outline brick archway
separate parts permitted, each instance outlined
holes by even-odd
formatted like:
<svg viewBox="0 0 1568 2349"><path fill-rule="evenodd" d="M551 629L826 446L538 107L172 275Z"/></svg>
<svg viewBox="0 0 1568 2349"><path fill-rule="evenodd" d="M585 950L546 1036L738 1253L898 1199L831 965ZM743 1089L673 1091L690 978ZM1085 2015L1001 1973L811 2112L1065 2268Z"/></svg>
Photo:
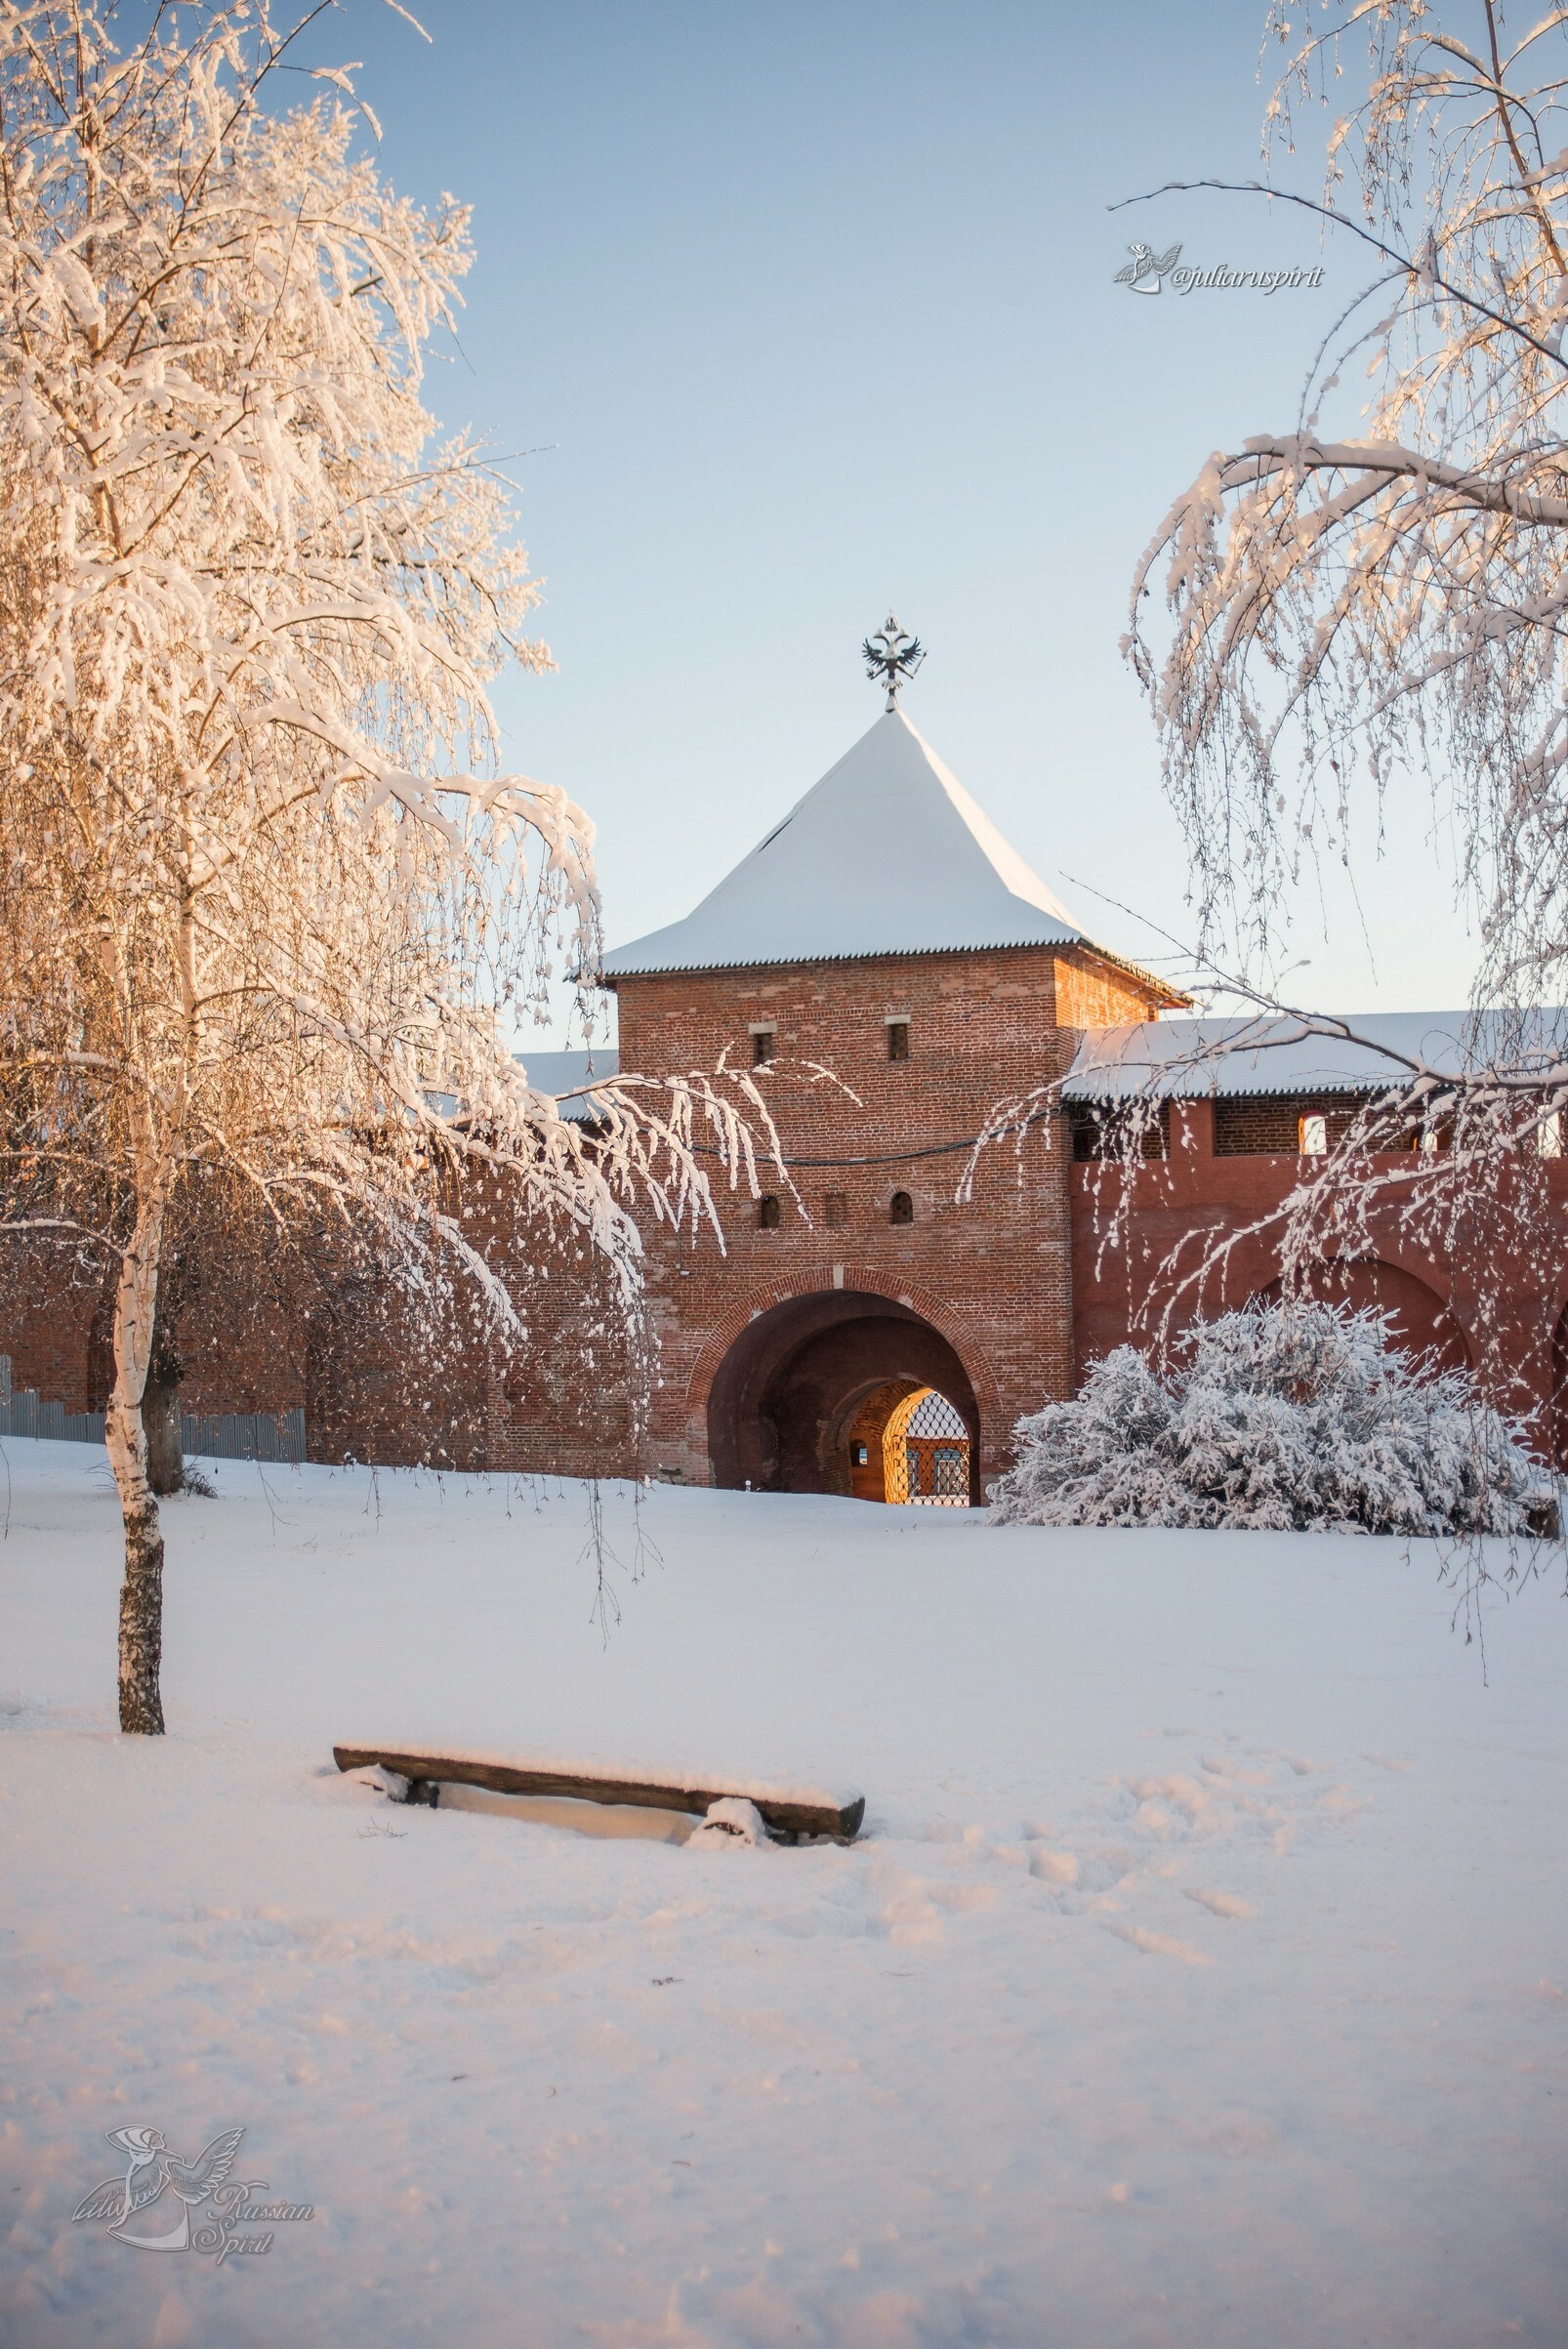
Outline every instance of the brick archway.
<svg viewBox="0 0 1568 2349"><path fill-rule="evenodd" d="M972 1496L977 1500L984 1401L966 1356L907 1294L895 1299L877 1290L850 1286L847 1275L843 1289L795 1284L765 1305L753 1305L739 1327L714 1336L691 1375L692 1402L706 1412L709 1457L720 1487L850 1493L849 1427L866 1397L895 1381L935 1388L953 1404L970 1427Z"/></svg>
<svg viewBox="0 0 1568 2349"><path fill-rule="evenodd" d="M873 1298L879 1305L911 1310L943 1338L964 1364L984 1424L992 1433L998 1428L1002 1401L985 1352L966 1319L953 1311L949 1303L919 1285L901 1283L895 1293L882 1268L850 1264L844 1267L843 1290ZM739 1337L771 1308L789 1301L836 1293L841 1284L831 1284L820 1272L773 1282L750 1290L711 1325L693 1363L686 1383L686 1409L695 1416L706 1412L716 1375Z"/></svg>
<svg viewBox="0 0 1568 2349"><path fill-rule="evenodd" d="M1336 1302L1346 1302L1357 1308L1370 1306L1390 1314L1392 1343L1424 1357L1438 1370L1468 1370L1471 1353L1463 1328L1457 1316L1428 1282L1384 1257L1330 1258L1314 1270L1310 1293ZM1259 1293L1263 1301L1275 1301L1282 1291L1277 1276Z"/></svg>

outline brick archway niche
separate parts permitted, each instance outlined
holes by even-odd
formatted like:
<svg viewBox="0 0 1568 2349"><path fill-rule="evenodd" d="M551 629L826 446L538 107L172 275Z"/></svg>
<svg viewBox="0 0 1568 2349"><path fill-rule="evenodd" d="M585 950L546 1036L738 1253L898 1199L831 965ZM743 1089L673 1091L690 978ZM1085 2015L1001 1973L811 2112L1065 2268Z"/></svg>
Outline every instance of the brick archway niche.
<svg viewBox="0 0 1568 2349"><path fill-rule="evenodd" d="M971 1379L953 1344L916 1311L875 1293L834 1289L789 1298L758 1314L732 1342L713 1378L707 1404L709 1455L719 1487L851 1495L850 1429L870 1398L886 1393L888 1411L913 1388L930 1386L948 1398L969 1425L972 1502L977 1504L980 1421Z"/></svg>
<svg viewBox="0 0 1568 2349"><path fill-rule="evenodd" d="M1391 1316L1391 1343L1423 1358L1435 1371L1469 1369L1470 1352L1460 1324L1433 1289L1402 1268L1382 1259L1331 1259L1315 1269L1309 1285L1310 1294L1330 1301L1349 1303L1354 1309L1371 1306ZM1261 1301L1277 1302L1282 1291L1277 1277L1259 1292Z"/></svg>

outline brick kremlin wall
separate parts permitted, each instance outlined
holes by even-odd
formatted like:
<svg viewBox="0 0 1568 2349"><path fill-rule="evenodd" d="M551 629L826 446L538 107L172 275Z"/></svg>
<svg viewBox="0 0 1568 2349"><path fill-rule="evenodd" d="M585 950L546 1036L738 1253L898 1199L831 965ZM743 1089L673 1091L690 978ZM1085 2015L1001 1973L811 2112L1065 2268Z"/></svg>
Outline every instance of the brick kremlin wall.
<svg viewBox="0 0 1568 2349"><path fill-rule="evenodd" d="M1277 1231L1269 1223L1300 1177L1301 1163L1294 1148L1281 1148L1303 1111L1329 1111L1336 1123L1345 1115L1344 1097L1173 1104L1169 1157L1142 1165L1126 1196L1116 1164L1075 1164L1070 1171L1076 1379L1088 1363L1126 1341L1147 1347L1164 1324L1168 1335L1254 1297L1278 1294ZM1371 1223L1367 1246L1348 1263L1326 1265L1316 1279L1321 1294L1388 1311L1397 1340L1448 1367L1480 1369L1503 1406L1527 1418L1542 1450L1568 1462L1568 1428L1560 1406L1568 1366L1568 1238L1546 1270L1534 1249L1511 1260L1500 1243L1488 1286L1499 1296L1499 1319L1488 1329L1477 1275L1486 1236L1450 1248L1440 1262L1402 1234L1393 1206ZM1558 1231L1568 1235L1568 1159L1542 1165ZM1233 1243L1222 1268L1201 1285L1181 1293L1177 1285L1203 1255L1227 1238ZM1382 1163L1395 1175L1402 1161L1392 1156Z"/></svg>
<svg viewBox="0 0 1568 2349"><path fill-rule="evenodd" d="M831 1417L838 1386L862 1393L886 1373L968 1387L982 1476L997 1472L1015 1418L1070 1387L1074 1360L1068 1190L1060 1119L982 1154L970 1201L954 1201L971 1144L999 1101L1063 1070L1077 1039L1057 1027L1058 995L1104 1017L1143 1015L1148 996L1116 968L1073 951L1017 948L620 980L621 1066L653 1075L752 1064L754 1028L771 1026L772 1064L761 1076L800 1195L775 1171L763 1179L779 1204L777 1227L763 1228L757 1200L713 1170L723 1249L710 1231L678 1236L645 1217L651 1323L660 1356L645 1442L640 1443L627 1352L602 1269L573 1236L526 1230L501 1197L470 1194L463 1219L508 1279L530 1331L527 1342L508 1357L462 1300L418 1330L397 1290L368 1261L322 1244L281 1267L258 1251L213 1249L183 1286L179 1329L187 1410L305 1408L309 1456L567 1473L651 1472L709 1482L709 1394L736 1340L770 1314L786 1352L815 1315L821 1411ZM15 1380L82 1409L102 1406L111 1374L103 1284L93 1274L66 1282L55 1258L16 1259L0 1303L0 1349L12 1352ZM888 1020L907 1022L908 1058L888 1058ZM911 1202L911 1221L889 1221L896 1192Z"/></svg>
<svg viewBox="0 0 1568 2349"><path fill-rule="evenodd" d="M772 1029L773 1065L761 1075L800 1193L763 1170L780 1211L774 1227L714 1170L724 1247L643 1220L658 1368L645 1429L605 1271L573 1233L530 1228L503 1194L473 1192L462 1207L471 1237L491 1253L517 1299L529 1336L508 1354L463 1296L418 1323L386 1274L325 1236L282 1262L258 1232L246 1247L195 1249L181 1272L179 1334L186 1409L209 1412L305 1408L309 1456L574 1475L640 1473L849 1491L848 1424L869 1392L937 1384L970 1421L978 1485L1000 1471L1016 1418L1073 1390L1087 1362L1126 1339L1148 1343L1174 1248L1245 1231L1279 1207L1300 1166L1288 1144L1302 1103L1225 1104L1190 1103L1173 1109L1167 1157L1144 1165L1125 1204L1116 1167L1077 1163L1060 1117L981 1154L970 1199L955 1201L970 1142L999 1104L1065 1069L1078 1039L1062 1009L1106 1025L1147 1013L1135 977L1087 953L1032 948L619 979L622 1067L656 1075L751 1063L753 1030ZM103 1406L111 1373L103 1278L60 1250L0 1254L0 1350L13 1356L13 1381L79 1411ZM1389 1308L1401 1335L1449 1362L1480 1359L1479 1304L1464 1249L1442 1265L1412 1252L1389 1222L1363 1262L1334 1273L1335 1293ZM1568 1368L1568 1248L1550 1279L1522 1265L1504 1301L1507 1394L1562 1452L1551 1419ZM1243 1238L1221 1281L1179 1300L1174 1325L1268 1290L1277 1275L1272 1236ZM1546 1169L1568 1232L1568 1160ZM908 1058L888 1058L887 1021L908 1021ZM912 1221L889 1220L898 1192L911 1201Z"/></svg>
<svg viewBox="0 0 1568 2349"><path fill-rule="evenodd" d="M346 1251L330 1231L311 1236L280 1259L258 1231L254 1245L188 1247L168 1294L175 1302L183 1409L198 1413L305 1410L308 1458L580 1475L633 1473L637 1461L626 1336L618 1325L603 1268L574 1235L534 1230L493 1195L470 1198L462 1216L472 1239L492 1253L524 1321L527 1339L511 1350L498 1343L471 1292L459 1290L415 1313L402 1290L366 1253ZM33 1389L74 1411L103 1409L113 1378L107 1281L62 1251L13 1248L0 1257L0 1352L11 1355L13 1387Z"/></svg>

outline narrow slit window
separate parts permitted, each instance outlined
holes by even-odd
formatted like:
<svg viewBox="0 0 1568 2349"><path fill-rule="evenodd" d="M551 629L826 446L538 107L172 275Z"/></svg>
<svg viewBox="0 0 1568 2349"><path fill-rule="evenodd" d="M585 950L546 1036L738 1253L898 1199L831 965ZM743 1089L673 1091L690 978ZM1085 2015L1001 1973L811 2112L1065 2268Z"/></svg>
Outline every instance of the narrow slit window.
<svg viewBox="0 0 1568 2349"><path fill-rule="evenodd" d="M1300 1119L1300 1153L1308 1157L1324 1157L1328 1151L1328 1120L1324 1114L1306 1114Z"/></svg>
<svg viewBox="0 0 1568 2349"><path fill-rule="evenodd" d="M913 1199L907 1191L896 1191L892 1196L889 1209L889 1222L893 1225L912 1225L915 1219Z"/></svg>
<svg viewBox="0 0 1568 2349"><path fill-rule="evenodd" d="M780 1199L775 1195L764 1195L760 1199L758 1216L759 1229L771 1230L779 1228L781 1220Z"/></svg>
<svg viewBox="0 0 1568 2349"><path fill-rule="evenodd" d="M887 1056L890 1061L907 1061L910 1056L910 1023L906 1020L890 1020L887 1021Z"/></svg>
<svg viewBox="0 0 1568 2349"><path fill-rule="evenodd" d="M776 1030L770 1027L756 1027L751 1030L753 1066L763 1066L771 1063L774 1057L776 1042Z"/></svg>

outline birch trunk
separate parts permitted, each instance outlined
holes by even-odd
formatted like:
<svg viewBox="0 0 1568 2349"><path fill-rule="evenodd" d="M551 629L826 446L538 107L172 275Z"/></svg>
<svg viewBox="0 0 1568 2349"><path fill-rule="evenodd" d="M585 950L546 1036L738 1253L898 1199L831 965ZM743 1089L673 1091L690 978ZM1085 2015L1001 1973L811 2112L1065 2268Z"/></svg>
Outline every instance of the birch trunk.
<svg viewBox="0 0 1568 2349"><path fill-rule="evenodd" d="M106 1447L121 1504L125 1537L125 1568L120 1606L118 1670L120 1727L123 1733L157 1735L165 1733L160 1689L163 1545L157 1501L150 1484L143 1405L153 1335L162 1219L161 1205L139 1220L133 1241L121 1262L114 1306L115 1382L105 1415Z"/></svg>

